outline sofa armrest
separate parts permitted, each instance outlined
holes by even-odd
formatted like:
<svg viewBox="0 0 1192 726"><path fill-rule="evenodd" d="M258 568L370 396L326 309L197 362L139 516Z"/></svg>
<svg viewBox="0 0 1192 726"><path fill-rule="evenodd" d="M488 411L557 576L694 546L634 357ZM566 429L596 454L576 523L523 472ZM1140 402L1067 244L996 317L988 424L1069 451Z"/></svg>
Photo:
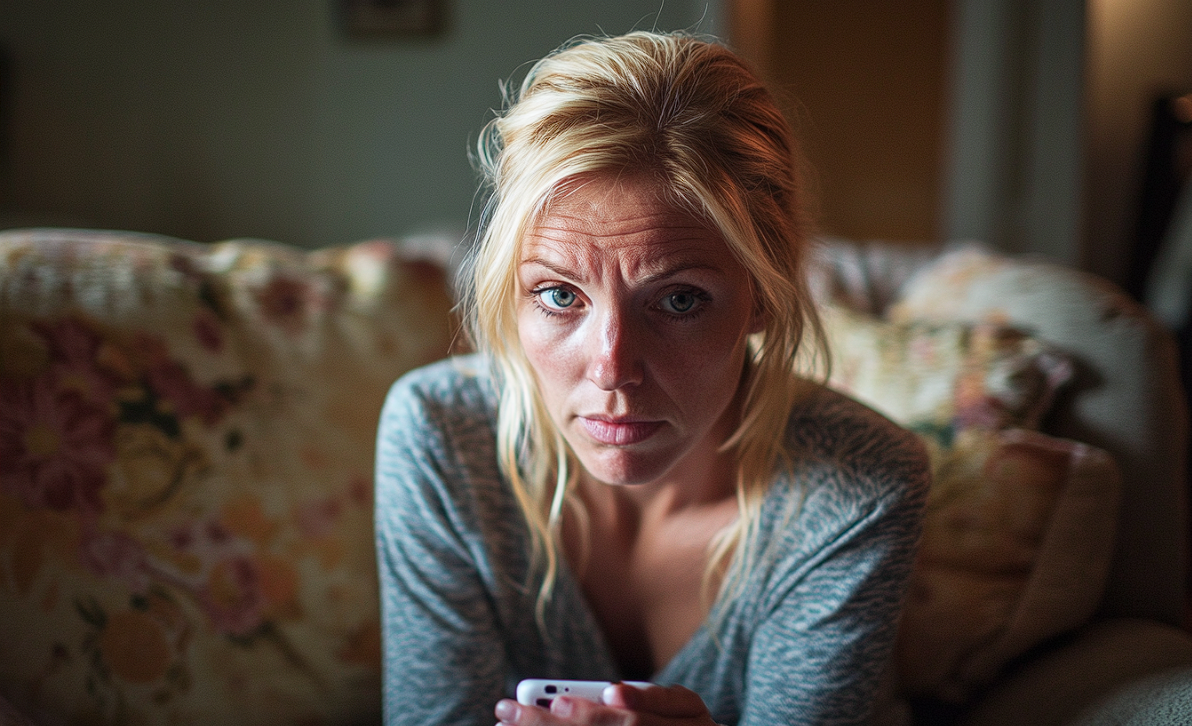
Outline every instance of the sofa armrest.
<svg viewBox="0 0 1192 726"><path fill-rule="evenodd" d="M959 722L965 726L1002 726L1010 723L1026 726L1065 724L1088 726L1104 723L1125 724L1114 716L1127 707L1136 719L1145 713L1161 713L1179 704L1192 707L1192 636L1182 630L1153 621L1137 619L1115 619L1098 622L1015 667L979 699ZM1150 721L1133 721L1129 723L1154 723Z"/></svg>

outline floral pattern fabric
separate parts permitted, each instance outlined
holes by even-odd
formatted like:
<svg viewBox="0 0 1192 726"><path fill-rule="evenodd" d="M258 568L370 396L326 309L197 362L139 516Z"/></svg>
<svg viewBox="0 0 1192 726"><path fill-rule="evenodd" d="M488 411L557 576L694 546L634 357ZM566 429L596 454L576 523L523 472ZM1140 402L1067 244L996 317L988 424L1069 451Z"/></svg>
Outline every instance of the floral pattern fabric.
<svg viewBox="0 0 1192 726"><path fill-rule="evenodd" d="M972 429L998 430L1011 427L1038 428L1059 390L1074 375L1071 361L1062 353L1020 331L994 323L973 324L912 320L893 322L838 306L828 306L824 311L825 325L831 341L831 384L924 436L930 446L946 448L961 431Z"/></svg>
<svg viewBox="0 0 1192 726"><path fill-rule="evenodd" d="M433 265L403 258L397 246L379 241L309 253L254 241L207 246L141 235L38 231L0 233L0 654L0 695L24 712L67 723L334 724L374 719L379 712L379 633L372 523L373 439L384 391L401 372L447 354L453 330L444 273Z"/></svg>

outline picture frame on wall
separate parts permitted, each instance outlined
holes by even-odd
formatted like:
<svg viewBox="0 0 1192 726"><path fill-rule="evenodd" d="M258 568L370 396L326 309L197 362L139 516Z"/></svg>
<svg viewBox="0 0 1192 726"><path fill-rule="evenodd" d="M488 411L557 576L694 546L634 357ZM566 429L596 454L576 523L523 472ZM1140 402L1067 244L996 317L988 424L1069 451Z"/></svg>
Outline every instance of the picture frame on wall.
<svg viewBox="0 0 1192 726"><path fill-rule="evenodd" d="M361 39L427 35L434 35L441 31L445 22L445 0L336 0L344 33L349 37Z"/></svg>

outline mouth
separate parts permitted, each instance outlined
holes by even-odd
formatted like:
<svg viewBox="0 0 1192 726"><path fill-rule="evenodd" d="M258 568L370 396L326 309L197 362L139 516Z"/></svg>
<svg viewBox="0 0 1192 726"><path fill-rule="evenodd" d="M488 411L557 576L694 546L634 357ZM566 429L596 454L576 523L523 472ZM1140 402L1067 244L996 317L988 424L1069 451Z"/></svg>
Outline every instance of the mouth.
<svg viewBox="0 0 1192 726"><path fill-rule="evenodd" d="M578 420L581 426L591 439L600 444L611 446L628 446L642 442L649 438L663 426L665 422L658 420L645 420L630 418L616 418L601 416L579 416Z"/></svg>

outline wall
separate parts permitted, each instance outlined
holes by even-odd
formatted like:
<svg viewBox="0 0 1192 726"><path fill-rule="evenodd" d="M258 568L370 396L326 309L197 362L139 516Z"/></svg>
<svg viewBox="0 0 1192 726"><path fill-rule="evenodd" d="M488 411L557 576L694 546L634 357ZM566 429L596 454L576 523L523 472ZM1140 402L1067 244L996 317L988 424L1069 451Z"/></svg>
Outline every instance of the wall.
<svg viewBox="0 0 1192 726"><path fill-rule="evenodd" d="M477 181L466 155L491 109L501 104L497 82L574 35L654 27L718 31L719 2L700 0L449 0L447 31L441 35L361 42L346 40L338 30L332 0L107 0L6 0L0 4L0 39L16 63L5 168L1 169L0 223L58 223L159 232L202 241L250 235L310 246L441 228L462 229L468 220Z"/></svg>
<svg viewBox="0 0 1192 726"><path fill-rule="evenodd" d="M1084 218L1086 240L1082 266L1122 282L1129 266L1152 103L1159 94L1192 92L1192 3L1187 0L1088 0L1089 12L1088 34L1087 129L1086 153L1088 172L1085 193Z"/></svg>
<svg viewBox="0 0 1192 726"><path fill-rule="evenodd" d="M1131 254L1151 104L1156 94L1192 91L1192 3L1187 0L947 0L950 28L943 107L942 170L933 170L936 158L925 143L880 149L873 158L892 157L913 146L919 165L900 181L920 187L918 201L904 189L866 188L859 200L899 200L922 221L925 200L933 190L941 196L939 239L979 239L1007 251L1037 254L1073 264L1122 282ZM824 94L827 105L864 101L846 96L865 86L835 72L833 65L846 56L848 70L858 63L858 48L871 53L875 45L932 47L940 16L938 7L921 1L863 9L866 0L798 0L729 0L728 14L735 42L762 66L784 61L774 50L795 36L775 29L775 15L824 15L841 23L840 32L862 38L878 16L892 35L864 48L847 39L816 45L812 52L786 49L800 68L770 73L818 74L827 90L839 78L837 98ZM817 161L823 184L824 225L829 231L898 238L907 227L891 215L871 219L881 228L838 223L834 197L895 176L863 178L864 168L824 146ZM877 122L881 136L841 125L829 125L831 135L901 146L907 127L922 139L933 123L901 115L898 128ZM909 81L907 98L934 99L924 93L924 71L894 57L877 77L896 71ZM814 119L820 100L792 88L810 122L811 144L825 124ZM899 13L920 15L919 27L895 22Z"/></svg>
<svg viewBox="0 0 1192 726"><path fill-rule="evenodd" d="M781 95L789 96L790 114L812 168L811 179L820 230L845 237L913 241L933 240L938 235L943 166L949 19L949 0L905 0L893 4L884 0L735 0L730 16L733 38L745 54L752 57Z"/></svg>
<svg viewBox="0 0 1192 726"><path fill-rule="evenodd" d="M835 0L831 3L815 2L777 3L776 23L779 33L772 60L784 87L790 91L803 111L799 126L819 182L821 221L826 231L850 237L919 241L931 239L937 234L942 169L948 12L946 0Z"/></svg>
<svg viewBox="0 0 1192 726"><path fill-rule="evenodd" d="M1085 170L1083 152L1085 61L1085 0L952 0L954 44L950 77L952 104L949 114L948 149L943 237L950 240L977 239L1011 253L1029 252L1072 264L1079 261L1082 242L1082 192Z"/></svg>
<svg viewBox="0 0 1192 726"><path fill-rule="evenodd" d="M1123 284L1130 261L1152 101L1157 94L1192 91L1192 4L1186 0L952 0L957 7L957 50L953 84L956 101L953 113L946 236L984 239L1010 251L1040 254L1087 269Z"/></svg>

